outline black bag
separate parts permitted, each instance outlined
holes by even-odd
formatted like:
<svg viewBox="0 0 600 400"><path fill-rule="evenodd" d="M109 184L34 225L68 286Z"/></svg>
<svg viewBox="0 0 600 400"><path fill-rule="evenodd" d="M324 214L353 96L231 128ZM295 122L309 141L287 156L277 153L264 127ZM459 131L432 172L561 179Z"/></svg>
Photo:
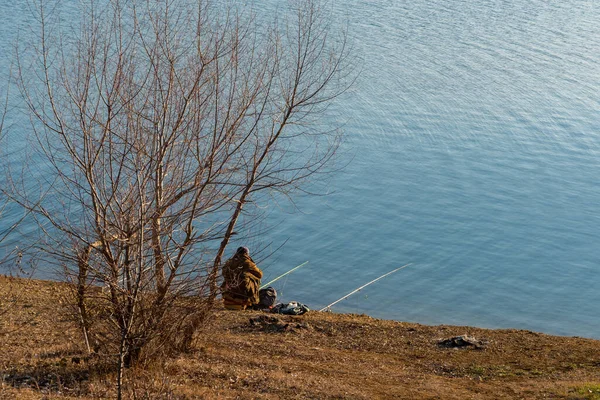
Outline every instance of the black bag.
<svg viewBox="0 0 600 400"><path fill-rule="evenodd" d="M259 290L259 300L258 307L262 309L271 308L276 302L277 298L277 294L276 290L272 287L267 287Z"/></svg>
<svg viewBox="0 0 600 400"><path fill-rule="evenodd" d="M306 313L311 310L305 305L301 303L295 302L297 301L293 301L288 303L282 303L278 304L271 309L271 312L274 313L289 315L301 315Z"/></svg>

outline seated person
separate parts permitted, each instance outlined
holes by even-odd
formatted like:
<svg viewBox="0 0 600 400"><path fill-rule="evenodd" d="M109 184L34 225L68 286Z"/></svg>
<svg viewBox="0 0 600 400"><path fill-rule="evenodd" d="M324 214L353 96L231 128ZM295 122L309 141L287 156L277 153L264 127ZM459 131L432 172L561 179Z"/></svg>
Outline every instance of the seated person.
<svg viewBox="0 0 600 400"><path fill-rule="evenodd" d="M243 310L251 307L259 303L259 295L260 281L262 277L262 272L256 265L250 256L248 248L244 247L239 247L234 256L225 263L222 269L223 282L221 286L225 309Z"/></svg>

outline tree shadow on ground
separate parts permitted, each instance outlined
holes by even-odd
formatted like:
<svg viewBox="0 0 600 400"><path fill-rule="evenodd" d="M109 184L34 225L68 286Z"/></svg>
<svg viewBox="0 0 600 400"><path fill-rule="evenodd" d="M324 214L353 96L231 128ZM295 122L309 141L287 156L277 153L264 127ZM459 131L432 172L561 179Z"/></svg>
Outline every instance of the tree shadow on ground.
<svg viewBox="0 0 600 400"><path fill-rule="evenodd" d="M29 388L44 393L59 393L85 394L88 390L88 382L94 378L106 378L109 374L114 374L116 369L114 363L110 363L106 360L94 355L85 355L78 352L71 351L59 352L41 354L38 362L20 365L0 370L0 377L4 385L19 389Z"/></svg>

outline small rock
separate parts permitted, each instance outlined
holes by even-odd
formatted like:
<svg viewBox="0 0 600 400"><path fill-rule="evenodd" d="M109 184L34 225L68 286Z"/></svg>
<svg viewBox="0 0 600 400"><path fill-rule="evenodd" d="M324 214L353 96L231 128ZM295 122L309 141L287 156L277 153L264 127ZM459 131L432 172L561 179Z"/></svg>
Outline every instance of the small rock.
<svg viewBox="0 0 600 400"><path fill-rule="evenodd" d="M257 317L250 318L250 325L252 326L269 324L273 324L278 325L283 324L283 321L282 321L278 318L274 316L261 315Z"/></svg>
<svg viewBox="0 0 600 400"><path fill-rule="evenodd" d="M257 317L250 318L249 322L252 327L256 327L264 331L269 332L295 332L302 329L311 329L310 325L306 323L287 323L277 317L265 315L261 315Z"/></svg>
<svg viewBox="0 0 600 400"><path fill-rule="evenodd" d="M465 335L461 335L463 336L458 336L446 339L440 340L438 342L438 346L448 348L455 348L474 347L472 348L480 349L484 347L484 342L480 341L473 337Z"/></svg>

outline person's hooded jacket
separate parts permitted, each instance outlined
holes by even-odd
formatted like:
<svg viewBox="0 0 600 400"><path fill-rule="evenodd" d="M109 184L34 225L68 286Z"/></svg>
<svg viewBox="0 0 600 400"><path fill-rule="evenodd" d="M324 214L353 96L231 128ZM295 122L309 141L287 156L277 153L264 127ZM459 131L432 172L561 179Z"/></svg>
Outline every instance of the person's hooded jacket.
<svg viewBox="0 0 600 400"><path fill-rule="evenodd" d="M241 247L232 258L227 261L222 268L223 282L221 287L225 308L242 309L259 303L259 298L258 294L260 286L260 281L262 277L262 272L256 265L250 256L247 248Z"/></svg>

